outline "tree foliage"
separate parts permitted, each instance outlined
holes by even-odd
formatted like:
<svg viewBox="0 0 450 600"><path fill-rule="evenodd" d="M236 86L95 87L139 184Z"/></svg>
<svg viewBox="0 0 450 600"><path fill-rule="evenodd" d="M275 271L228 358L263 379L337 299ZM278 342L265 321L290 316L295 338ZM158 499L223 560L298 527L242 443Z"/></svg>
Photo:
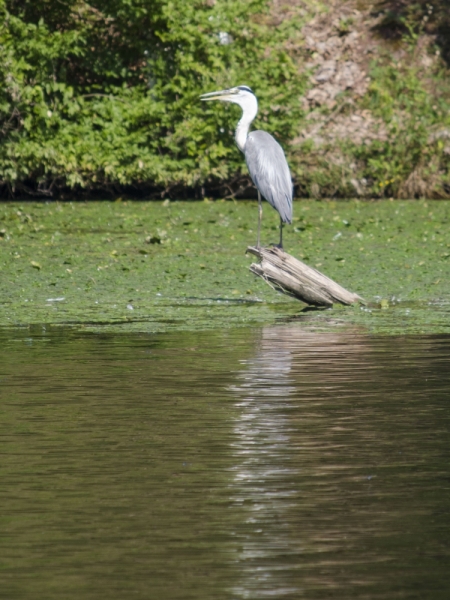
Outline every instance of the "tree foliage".
<svg viewBox="0 0 450 600"><path fill-rule="evenodd" d="M0 0L0 183L10 191L50 194L61 189L118 189L129 186L139 189L171 190L181 186L197 188L239 178L243 171L243 162L235 148L232 132L240 110L236 107L203 105L198 98L201 93L240 84L251 85L257 92L261 108L258 120L282 141L294 136L301 113L299 99L305 87L305 76L300 74L288 49L299 33L301 16L293 10L288 19L274 22L266 0L194 0L187 2L164 0L89 0L5 0Z"/></svg>
<svg viewBox="0 0 450 600"><path fill-rule="evenodd" d="M303 97L315 84L314 57L304 36L303 26L322 22L313 16L330 13L329 37L351 35L352 19L340 19L341 4L310 0L295 0L287 5L271 0L45 0L0 0L0 193L49 195L64 192L137 193L208 194L248 190L249 181L244 162L234 143L233 131L241 110L233 105L200 103L199 94L241 84L250 85L258 95L260 110L255 125L272 133L284 144L299 194L317 196L348 196L357 193L365 196L446 197L450 194L449 93L448 62L448 0L408 2L404 0L375 2L373 17L378 45L370 66L361 64L371 81L362 97L347 88L335 96L336 107L309 105ZM334 116L364 108L385 127L386 137L383 141L354 141L350 135L316 141L314 136L302 138L301 132L332 125ZM341 55L340 67L361 57Z"/></svg>

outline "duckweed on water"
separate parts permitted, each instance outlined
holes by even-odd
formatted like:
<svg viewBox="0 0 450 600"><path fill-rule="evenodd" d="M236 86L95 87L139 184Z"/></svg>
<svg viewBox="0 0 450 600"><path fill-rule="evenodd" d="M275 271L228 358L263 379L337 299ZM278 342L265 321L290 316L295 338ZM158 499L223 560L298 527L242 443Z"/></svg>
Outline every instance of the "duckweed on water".
<svg viewBox="0 0 450 600"><path fill-rule="evenodd" d="M297 319L309 327L321 329L350 325L385 333L448 332L450 320L450 201L311 202L297 201L294 207L294 224L285 228L285 244L287 251L364 297L368 303L365 307L336 308L322 311L307 310L297 301L278 294L247 270L253 259L245 254L246 247L256 242L257 202L134 202L7 203L0 205L1 326L65 325L92 330L166 331L172 329L202 329L272 322L278 319ZM277 241L278 215L265 203L262 240L265 244Z"/></svg>

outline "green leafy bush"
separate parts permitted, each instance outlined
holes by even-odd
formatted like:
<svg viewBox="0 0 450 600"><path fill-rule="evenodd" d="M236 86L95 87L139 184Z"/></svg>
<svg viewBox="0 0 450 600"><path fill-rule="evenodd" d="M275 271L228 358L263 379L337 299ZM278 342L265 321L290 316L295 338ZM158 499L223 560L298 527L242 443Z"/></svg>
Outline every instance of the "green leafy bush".
<svg viewBox="0 0 450 600"><path fill-rule="evenodd" d="M319 126L330 124L334 113L367 109L383 126L388 135L370 143L357 142L344 135L319 144L298 134L311 127L301 99L314 84L305 66L314 53L306 49L302 28L319 13L338 25L329 28L329 36L347 37L356 27L353 16L335 21L341 7L316 0L296 0L284 6L270 0L194 0L187 2L164 0L63 0L0 0L0 190L4 197L21 194L46 195L67 193L187 195L248 193L250 183L242 156L235 146L233 132L241 110L233 105L200 103L199 94L239 84L251 85L259 99L260 111L254 125L275 134L286 149L299 196L350 196L441 197L450 195L450 84L444 61L435 58L437 52L446 53L442 35L449 22L444 0L433 3L433 11L427 2L380 2L385 11L378 27L379 36L375 59L367 71L371 84L361 97L346 90L336 97L337 107L313 106ZM401 60L393 59L391 43L402 56ZM341 61L359 59L342 55ZM434 60L422 62L427 53Z"/></svg>
<svg viewBox="0 0 450 600"><path fill-rule="evenodd" d="M276 134L282 142L295 136L301 114L299 100L305 88L305 76L299 73L288 47L294 47L301 25L301 16L295 9L275 23L266 0L195 0L191 2L108 0L85 2L81 0L47 0L44 4L29 0L0 1L0 183L12 193L50 194L62 190L107 190L115 192L131 186L137 189L162 191L237 183L244 172L243 161L235 147L232 134L240 110L236 107L202 105L198 97L201 93L244 83L254 88L260 101L259 125Z"/></svg>
<svg viewBox="0 0 450 600"><path fill-rule="evenodd" d="M450 164L447 144L443 143L448 136L450 121L448 114L448 101L426 90L424 86L424 78L420 76L420 69L413 64L400 67L390 61L386 64L373 64L371 70L372 80L363 103L376 116L381 117L388 127L389 138L383 142L376 142L369 146L362 146L353 149L355 157L363 164L363 175L373 183L372 195L377 196L412 197L423 196L433 197L445 195L444 190ZM438 84L437 77L434 84Z"/></svg>

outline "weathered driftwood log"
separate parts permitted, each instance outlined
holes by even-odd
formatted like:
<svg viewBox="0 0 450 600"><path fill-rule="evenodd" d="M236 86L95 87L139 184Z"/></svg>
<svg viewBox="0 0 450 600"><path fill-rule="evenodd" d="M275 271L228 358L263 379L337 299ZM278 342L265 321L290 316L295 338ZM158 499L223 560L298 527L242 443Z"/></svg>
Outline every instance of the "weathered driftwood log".
<svg viewBox="0 0 450 600"><path fill-rule="evenodd" d="M349 305L363 300L360 296L345 289L338 284L315 269L310 267L277 247L248 247L247 252L259 257L260 263L253 263L250 267L251 271L262 278L272 287L276 290L294 297L309 305L320 306L331 306L335 303Z"/></svg>

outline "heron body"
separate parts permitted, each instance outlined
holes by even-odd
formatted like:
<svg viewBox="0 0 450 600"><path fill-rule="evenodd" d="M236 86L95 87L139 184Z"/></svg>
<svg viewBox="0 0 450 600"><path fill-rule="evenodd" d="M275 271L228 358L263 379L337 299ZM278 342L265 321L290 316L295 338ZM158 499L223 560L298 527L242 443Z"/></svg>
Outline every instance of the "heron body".
<svg viewBox="0 0 450 600"><path fill-rule="evenodd" d="M282 147L269 133L261 130L255 130L248 135L244 151L247 166L251 177L254 184L263 197L268 201L270 205L278 211L283 222L288 224L292 223L292 198L293 192L290 171Z"/></svg>
<svg viewBox="0 0 450 600"><path fill-rule="evenodd" d="M249 128L257 113L258 109L257 98L247 86L238 87L202 95L201 100L218 100L236 103L242 108L242 116L237 125L235 136L237 146L244 154L250 176L258 192L259 211L257 245L260 246L260 230L262 214L261 197L265 198L280 215L280 240L279 247L282 248L282 233L283 223L292 223L292 210L293 188L289 167L282 148L272 135L262 130L257 130L249 133Z"/></svg>

